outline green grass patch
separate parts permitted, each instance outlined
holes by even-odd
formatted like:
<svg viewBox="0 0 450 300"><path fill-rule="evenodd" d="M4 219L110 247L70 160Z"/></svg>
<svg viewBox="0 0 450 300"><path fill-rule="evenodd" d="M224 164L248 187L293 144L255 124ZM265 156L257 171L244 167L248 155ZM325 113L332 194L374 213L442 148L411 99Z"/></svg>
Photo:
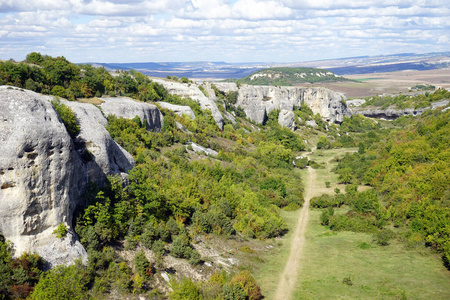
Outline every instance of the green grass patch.
<svg viewBox="0 0 450 300"><path fill-rule="evenodd" d="M282 273L289 255L293 232L298 219L299 211L282 211L280 212L283 218L286 222L290 231L281 238L271 240L271 244L275 247L262 257L265 263L259 265L254 268L253 273L254 276L261 288L261 290L266 299L273 299L278 283L278 277L277 275Z"/></svg>
<svg viewBox="0 0 450 300"><path fill-rule="evenodd" d="M393 240L389 246L379 246L374 243L372 235L363 233L343 232L334 233L320 225L320 210L311 210L306 239L305 255L299 275L299 281L293 299L336 299L340 298L355 299L450 299L450 272L444 268L438 256L424 248L408 250L403 244Z"/></svg>

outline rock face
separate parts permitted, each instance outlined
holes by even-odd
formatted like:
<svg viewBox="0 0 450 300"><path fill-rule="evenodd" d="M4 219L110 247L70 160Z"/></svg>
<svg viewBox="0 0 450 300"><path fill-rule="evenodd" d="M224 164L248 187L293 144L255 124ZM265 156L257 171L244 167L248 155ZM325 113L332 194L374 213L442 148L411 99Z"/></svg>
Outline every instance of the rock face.
<svg viewBox="0 0 450 300"><path fill-rule="evenodd" d="M447 106L450 102L450 100L446 99L432 103L430 107L421 108L417 109L411 108L401 109L394 107L389 107L386 109L374 107L362 107L352 108L350 111L351 114L359 114L363 115L367 117L383 119L390 120L394 120L401 116L413 115L414 116L419 115L429 109L433 110L442 107Z"/></svg>
<svg viewBox="0 0 450 300"><path fill-rule="evenodd" d="M99 108L91 104L67 101L62 102L71 108L75 113L81 129L80 133L77 137L77 141L81 142L84 147L92 153L92 160L86 160L85 163L87 171L87 176L88 180L96 183L97 185L102 186L106 183L106 176L126 173L134 167L134 160L132 156L113 140L108 132L105 128L107 121Z"/></svg>
<svg viewBox="0 0 450 300"><path fill-rule="evenodd" d="M52 232L61 222L71 226L73 210L82 202L82 195L87 185L87 174L85 166L75 150L73 142L49 101L50 97L46 97L29 91L21 91L0 86L0 176L1 180L0 201L0 232L5 238L13 243L16 257L25 251L31 252L35 251L53 264L58 264L73 260L79 256L86 258L86 252L78 241L73 242L70 250L53 253L49 247L56 249L64 249L64 241L56 238Z"/></svg>
<svg viewBox="0 0 450 300"><path fill-rule="evenodd" d="M265 86L259 86L245 85L238 89L238 96L237 105L244 109L246 116L257 123L264 123L269 112L275 109L282 109L291 111L295 108L299 108L303 103L312 109L313 113L317 113L321 115L323 119L329 122L342 123L344 116L348 114L346 105L342 100L346 98L342 93L338 93L322 87L318 88L283 87Z"/></svg>
<svg viewBox="0 0 450 300"><path fill-rule="evenodd" d="M168 109L172 111L176 114L180 116L181 116L184 114L188 115L192 120L195 119L195 115L193 111L189 106L175 105L170 103L164 102L158 102L157 104L162 108Z"/></svg>
<svg viewBox="0 0 450 300"><path fill-rule="evenodd" d="M100 106L106 117L110 114L120 117L131 119L137 116L141 119L141 121L147 123L147 130L156 131L160 131L162 127L163 123L163 119L162 115L159 110L155 105L147 103L141 102L136 101L129 98L121 97L109 97L101 99L105 102L100 105Z"/></svg>
<svg viewBox="0 0 450 300"><path fill-rule="evenodd" d="M280 126L288 128L292 130L296 129L295 128L295 115L293 111L292 110L288 110L282 109L279 114L278 118L278 122L280 125Z"/></svg>
<svg viewBox="0 0 450 300"><path fill-rule="evenodd" d="M53 97L44 96L36 93L3 86L0 91L0 233L13 244L15 257L25 252L36 252L52 265L68 263L79 257L86 261L87 254L71 228L73 213L77 207L84 205L84 194L90 180L102 186L108 174L120 174L128 171L135 165L132 156L114 142L105 128L107 121L100 109L91 104L60 100L74 111L81 128L79 135L73 141L50 102ZM160 129L159 110L148 109L143 111L146 120ZM61 222L70 228L67 237L59 240L53 232ZM86 149L91 152L92 157L82 155ZM154 112L155 117L150 118L148 111Z"/></svg>
<svg viewBox="0 0 450 300"><path fill-rule="evenodd" d="M186 98L188 97L200 104L201 109L206 109L210 110L217 126L222 130L224 125L224 120L222 115L219 110L214 100L216 98L214 92L208 87L207 89L209 97L205 96L199 88L197 84L184 84L179 82L171 81L160 79L154 79L152 80L164 86L169 93L175 95Z"/></svg>

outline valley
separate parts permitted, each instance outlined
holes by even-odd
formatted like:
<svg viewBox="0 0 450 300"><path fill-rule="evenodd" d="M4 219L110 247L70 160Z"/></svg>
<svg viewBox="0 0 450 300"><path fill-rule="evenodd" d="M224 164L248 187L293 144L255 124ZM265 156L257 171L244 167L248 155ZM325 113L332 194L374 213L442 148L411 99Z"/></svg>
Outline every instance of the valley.
<svg viewBox="0 0 450 300"><path fill-rule="evenodd" d="M204 81L196 82L186 77L150 78L135 70L110 72L104 68L74 64L61 57L44 56L34 52L23 62L0 62L0 69L0 186L0 299L49 299L74 295L81 299L318 299L337 298L380 299L445 299L449 297L450 230L449 169L450 91L429 87L449 86L448 69L352 76L353 81L318 80L324 74L316 70L310 84L283 86ZM429 89L404 96L404 88L415 83ZM349 102L351 93L371 96L365 103ZM296 70L276 69L287 74L302 74ZM369 94L389 91L396 95L380 96Z"/></svg>

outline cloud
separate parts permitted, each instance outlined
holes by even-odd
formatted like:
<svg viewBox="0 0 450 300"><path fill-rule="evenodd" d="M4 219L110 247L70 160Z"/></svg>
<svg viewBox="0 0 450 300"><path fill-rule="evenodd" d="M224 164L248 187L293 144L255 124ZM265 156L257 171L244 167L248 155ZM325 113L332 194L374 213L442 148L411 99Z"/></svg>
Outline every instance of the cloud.
<svg viewBox="0 0 450 300"><path fill-rule="evenodd" d="M247 60L293 61L355 55L379 54L406 51L448 51L450 23L450 9L448 1L434 0L364 0L360 1L336 0L156 0L0 0L0 58L19 57L38 49L46 50L49 55L63 55L76 61L85 61L88 57L95 61L146 61L191 60L195 59L240 61Z"/></svg>

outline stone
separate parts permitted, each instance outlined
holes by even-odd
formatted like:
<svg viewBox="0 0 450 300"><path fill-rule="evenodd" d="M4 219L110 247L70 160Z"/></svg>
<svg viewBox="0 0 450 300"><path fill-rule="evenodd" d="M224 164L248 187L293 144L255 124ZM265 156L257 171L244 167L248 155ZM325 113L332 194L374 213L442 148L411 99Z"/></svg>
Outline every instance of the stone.
<svg viewBox="0 0 450 300"><path fill-rule="evenodd" d="M209 148L206 148L199 145L193 142L188 143L192 146L193 151L197 152L198 153L204 153L208 155L215 156L219 155L218 154L218 152Z"/></svg>
<svg viewBox="0 0 450 300"><path fill-rule="evenodd" d="M61 101L66 105L70 107L75 113L81 129L79 134L75 140L92 153L92 159L85 161L87 172L87 180L94 182L101 187L106 183L107 175L114 175L118 174L123 175L131 170L135 164L133 157L112 139L105 127L107 124L107 120L104 116L99 108L92 104L67 101Z"/></svg>
<svg viewBox="0 0 450 300"><path fill-rule="evenodd" d="M314 128L316 128L318 126L316 122L313 120L309 120L305 122L306 127L307 126L310 126Z"/></svg>
<svg viewBox="0 0 450 300"><path fill-rule="evenodd" d="M263 124L266 121L268 113L276 109L282 109L291 111L295 108L299 108L303 103L310 107L314 114L320 114L325 121L340 124L345 116L349 115L347 111L347 107L343 101L345 99L345 95L322 87L314 88L288 87L260 86L244 85L238 91L238 99L236 105L242 108L249 119L259 124Z"/></svg>
<svg viewBox="0 0 450 300"><path fill-rule="evenodd" d="M350 109L350 114L360 114L368 117L380 119L390 120L394 120L401 116L413 115L414 116L420 115L424 112L429 109L433 110L439 108L449 105L450 100L445 99L440 101L434 102L430 106L422 108L414 109L416 108L410 108L400 109L394 106L391 106L387 108L383 108L370 106L361 108L362 107L357 107Z"/></svg>
<svg viewBox="0 0 450 300"><path fill-rule="evenodd" d="M155 131L160 132L163 125L163 117L159 110L155 105L147 103L134 100L130 98L122 97L106 97L100 99L104 101L100 106L101 109L106 117L110 114L114 115L117 117L124 117L122 118L132 119L137 116L140 118L141 122L147 122L147 130Z"/></svg>
<svg viewBox="0 0 450 300"><path fill-rule="evenodd" d="M25 251L38 253L52 265L70 262L79 257L86 260L86 253L82 246L76 239L71 241L70 250L65 247L65 241L57 238L52 232L59 224L64 223L70 227L74 210L85 202L82 196L87 186L87 173L83 162L80 158L68 133L50 102L52 97L40 95L30 91L14 89L2 86L0 90L0 232L6 239L11 241L14 248L14 256L19 256ZM53 249L60 249L59 253L52 253Z"/></svg>
<svg viewBox="0 0 450 300"><path fill-rule="evenodd" d="M365 102L366 104L366 100L364 99L353 99L351 100L346 100L346 103L348 107L356 106L360 106L364 104Z"/></svg>
<svg viewBox="0 0 450 300"><path fill-rule="evenodd" d="M195 119L195 115L192 109L188 106L177 105L165 102L157 102L158 105L162 108L164 108L172 111L176 114L180 116L184 115L183 114L187 115L193 120Z"/></svg>
<svg viewBox="0 0 450 300"><path fill-rule="evenodd" d="M219 110L214 100L215 98L215 94L213 95L209 93L208 94L211 98L207 97L199 88L199 85L191 83L183 83L170 80L160 79L153 79L153 81L160 84L164 86L168 93L173 95L177 95L183 98L190 98L198 103L199 103L201 109L210 110L217 126L222 130L224 125L224 120L222 115ZM211 90L208 88L210 92Z"/></svg>
<svg viewBox="0 0 450 300"><path fill-rule="evenodd" d="M285 127L289 129L294 130L295 128L295 115L293 111L292 110L288 110L282 109L279 114L278 119L278 124L279 122L280 126Z"/></svg>

